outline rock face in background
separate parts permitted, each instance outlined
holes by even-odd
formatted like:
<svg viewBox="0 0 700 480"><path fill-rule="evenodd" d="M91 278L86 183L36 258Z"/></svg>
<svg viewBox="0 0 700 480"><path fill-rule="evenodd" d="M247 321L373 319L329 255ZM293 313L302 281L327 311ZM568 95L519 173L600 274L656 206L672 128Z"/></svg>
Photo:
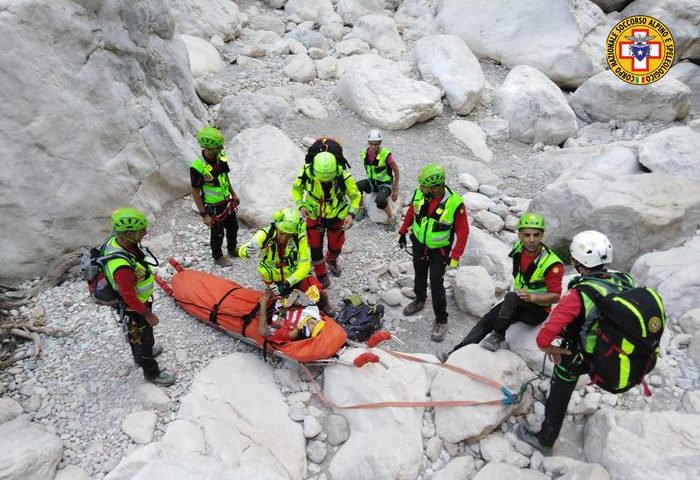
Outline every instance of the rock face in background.
<svg viewBox="0 0 700 480"><path fill-rule="evenodd" d="M195 36L208 41L214 36L219 36L225 41L233 40L238 34L240 29L239 8L232 0L199 0L195 2L188 0L166 0L170 5L175 22L179 33Z"/></svg>
<svg viewBox="0 0 700 480"><path fill-rule="evenodd" d="M231 178L232 186L241 200L238 217L253 226L262 226L269 223L274 211L292 205L290 189L303 163L304 153L279 129L269 126L245 130L236 136L228 147L229 161L235 162L236 175ZM267 172L275 172L275 175L260 175L260 163L265 165ZM260 138L265 138L267 156L260 149Z"/></svg>
<svg viewBox="0 0 700 480"><path fill-rule="evenodd" d="M673 127L648 136L639 144L639 162L650 170L684 178L700 182L700 132L689 127Z"/></svg>
<svg viewBox="0 0 700 480"><path fill-rule="evenodd" d="M625 270L629 269L638 256L656 249L666 249L680 244L694 233L700 221L700 183L658 173L619 175L613 175L603 172L583 171L571 176L562 176L533 199L530 209L543 214L548 221L547 244L553 247L562 247L565 252L571 239L579 231L591 229L598 230L608 235L614 247L614 266Z"/></svg>
<svg viewBox="0 0 700 480"><path fill-rule="evenodd" d="M442 32L460 36L476 56L491 58L509 67L525 64L535 67L561 86L576 87L592 75L604 69L605 59L603 50L604 42L610 27L606 25L605 16L601 10L589 2L577 2L573 0L545 0L529 3L514 3L509 0L494 0L480 3L475 8L475 3L462 0L443 0L436 18L437 28ZM532 25L538 25L534 31Z"/></svg>
<svg viewBox="0 0 700 480"><path fill-rule="evenodd" d="M0 101L6 113L0 119L0 142L3 146L2 167L4 180L0 201L0 229L3 233L1 282L45 273L47 262L64 252L89 242L98 243L109 229L108 216L116 207L131 204L150 212L159 211L164 204L188 192L187 167L195 153L192 136L205 112L193 89L185 45L175 34L175 26L166 0L153 0L136 4L123 0L94 5L97 12L87 10L74 2L57 0L53 2L13 2L0 16L0 35L4 38L0 69L3 73ZM25 61L43 51L42 61Z"/></svg>
<svg viewBox="0 0 700 480"><path fill-rule="evenodd" d="M570 98L569 102L578 117L588 122L597 121L607 121L616 119L625 120L644 120L669 122L684 119L690 111L691 91L686 85L670 77L665 77L654 83L646 85L641 93L638 86L628 84L620 80L611 71L607 70L592 77L577 89Z"/></svg>

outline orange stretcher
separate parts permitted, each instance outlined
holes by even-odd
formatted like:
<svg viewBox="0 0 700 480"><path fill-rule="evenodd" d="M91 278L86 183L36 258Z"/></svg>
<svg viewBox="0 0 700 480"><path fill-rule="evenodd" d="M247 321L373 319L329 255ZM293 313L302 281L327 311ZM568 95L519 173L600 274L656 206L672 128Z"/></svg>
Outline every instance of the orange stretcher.
<svg viewBox="0 0 700 480"><path fill-rule="evenodd" d="M171 258L169 263L177 270L169 284L156 276L156 281L162 289L174 299L181 308L202 322L261 349L266 353L272 353L280 357L302 363L316 362L333 358L344 348L347 342L346 331L330 317L324 314L321 316L326 323L324 328L316 337L312 338L281 343L270 342L257 333L259 300L263 293L243 286L233 281L205 272L185 269Z"/></svg>

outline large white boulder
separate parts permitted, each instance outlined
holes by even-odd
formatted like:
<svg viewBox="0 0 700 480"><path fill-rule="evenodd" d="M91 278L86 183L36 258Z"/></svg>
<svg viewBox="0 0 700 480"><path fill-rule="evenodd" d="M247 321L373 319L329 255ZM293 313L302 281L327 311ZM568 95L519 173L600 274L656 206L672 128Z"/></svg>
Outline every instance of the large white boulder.
<svg viewBox="0 0 700 480"><path fill-rule="evenodd" d="M377 49L380 53L388 58L396 60L401 58L406 52L405 46L397 30L396 25L391 17L382 15L370 14L359 18L352 31L346 38L358 38L364 41L372 47Z"/></svg>
<svg viewBox="0 0 700 480"><path fill-rule="evenodd" d="M691 102L691 108L690 115L696 118L700 116L700 66L689 61L684 61L678 63L671 68L667 75L671 78L675 79L685 84L690 88L692 93Z"/></svg>
<svg viewBox="0 0 700 480"><path fill-rule="evenodd" d="M485 82L481 67L477 59L466 44L458 37L451 35L436 35L424 37L417 41L415 47L415 56L418 67L424 80L439 87L444 91L453 111L460 115L467 115L474 107L480 98Z"/></svg>
<svg viewBox="0 0 700 480"><path fill-rule="evenodd" d="M624 120L655 121L670 122L683 119L688 115L690 108L691 91L686 85L670 77L666 76L656 82L641 87L624 82L614 75L609 69L591 78L582 85L571 95L569 102L578 117L588 122L597 121L607 121L617 119Z"/></svg>
<svg viewBox="0 0 700 480"><path fill-rule="evenodd" d="M606 13L614 11L620 11L628 4L633 0L590 0L595 4L601 8Z"/></svg>
<svg viewBox="0 0 700 480"><path fill-rule="evenodd" d="M304 161L304 153L280 130L271 126L264 126L259 128L247 129L238 134L227 147L232 172L230 176L232 185L241 200L238 215L240 219L254 226L261 226L269 223L274 212L291 204L291 194L290 189ZM261 139L265 139L266 149L260 149ZM268 173L275 172L274 176Z"/></svg>
<svg viewBox="0 0 700 480"><path fill-rule="evenodd" d="M610 239L614 247L614 266L623 269L629 269L638 256L656 249L665 249L677 246L694 234L700 221L700 183L658 173L616 175L593 171L582 171L570 176L562 176L533 199L529 209L542 213L548 221L547 243L567 252L570 239L581 230L595 229L605 233Z"/></svg>
<svg viewBox="0 0 700 480"><path fill-rule="evenodd" d="M496 286L486 270L480 266L462 266L457 269L451 281L457 306L460 311L479 317L485 314L496 302L495 293Z"/></svg>
<svg viewBox="0 0 700 480"><path fill-rule="evenodd" d="M229 480L287 480L294 477L280 474L273 468L265 464L253 462L239 463L231 462L229 458L223 459L214 456L185 451L161 442L156 442L137 449L132 452L124 459L106 476L104 480L133 480L138 479L161 480L183 480L206 479ZM221 437L220 441L228 446L227 438ZM234 445L236 454L239 454L238 445Z"/></svg>
<svg viewBox="0 0 700 480"><path fill-rule="evenodd" d="M628 5L622 12L622 17L638 15L647 15L658 19L666 25L673 36L676 49L676 59L688 59L696 61L700 60L700 35L698 35L698 29L700 25L700 11L695 0L636 0Z"/></svg>
<svg viewBox="0 0 700 480"><path fill-rule="evenodd" d="M495 105L501 116L509 122L509 130L511 138L527 143L559 144L577 132L576 116L558 86L537 69L526 65L519 65L511 70L496 95Z"/></svg>
<svg viewBox="0 0 700 480"><path fill-rule="evenodd" d="M286 99L280 96L256 92L230 95L223 99L217 117L217 124L223 131L226 139L230 139L246 128L257 128L267 125L277 126L292 116L292 110ZM233 161L237 160L234 156Z"/></svg>
<svg viewBox="0 0 700 480"><path fill-rule="evenodd" d="M628 480L633 471L646 480L692 480L700 478L700 462L698 456L698 446L700 442L700 414L687 414L671 411L647 412L629 412L607 409L602 409L589 418L584 431L584 446L587 459L603 466L610 475L611 480Z"/></svg>
<svg viewBox="0 0 700 480"><path fill-rule="evenodd" d="M316 78L316 69L313 61L307 54L293 55L283 70L283 73L293 81L303 83L307 83Z"/></svg>
<svg viewBox="0 0 700 480"><path fill-rule="evenodd" d="M195 78L214 74L222 70L225 66L225 64L216 48L209 42L198 37L186 35L180 35L187 49L192 75Z"/></svg>
<svg viewBox="0 0 700 480"><path fill-rule="evenodd" d="M385 64L378 64L373 68L365 68L360 63L344 72L336 85L336 94L345 104L372 125L389 130L406 129L415 124L425 121L442 114L443 108L439 89L425 82L413 80L403 75L398 69ZM391 78L391 82L386 81Z"/></svg>
<svg viewBox="0 0 700 480"><path fill-rule="evenodd" d="M166 0L136 2L116 0L109 2L85 2L87 7L68 1L38 2L34 1L3 3L0 27L4 53L0 58L0 71L12 73L3 75L0 99L5 115L0 116L0 142L3 146L0 174L0 201L6 214L0 215L0 229L3 233L0 282L6 283L44 273L58 253L74 250L83 245L98 244L109 232L109 215L116 207L131 204L152 214L189 191L186 169L196 153L194 135L206 113L193 88L186 47L175 31L174 22ZM31 175L27 174L27 165L18 158L31 158ZM42 61L32 61L39 53Z"/></svg>
<svg viewBox="0 0 700 480"><path fill-rule="evenodd" d="M208 41L215 36L219 36L225 41L234 40L240 29L239 9L235 2L228 0L200 0L193 2L186 0L168 0L177 28L180 33L198 37Z"/></svg>
<svg viewBox="0 0 700 480"><path fill-rule="evenodd" d="M341 17L344 23L352 25L357 22L360 17L371 14L386 14L382 7L382 0L337 0L336 7L337 14Z"/></svg>
<svg viewBox="0 0 700 480"><path fill-rule="evenodd" d="M506 478L510 480L550 480L549 476L536 470L519 468L506 463L496 462L488 462L482 469L478 471L476 475L472 477L472 480L498 480Z"/></svg>
<svg viewBox="0 0 700 480"><path fill-rule="evenodd" d="M46 431L44 427L19 418L0 424L0 478L10 480L43 480L53 478L63 452L63 446L61 440L54 435Z"/></svg>
<svg viewBox="0 0 700 480"><path fill-rule="evenodd" d="M508 256L511 250L511 246L492 236L480 229L471 225L466 249L461 261L461 265L466 265L483 266L494 281L497 291L502 291L508 288L512 282L512 261Z"/></svg>
<svg viewBox="0 0 700 480"><path fill-rule="evenodd" d="M349 438L336 453L330 464L329 470L334 480L369 480L412 479L418 476L421 468L423 449L421 431L424 408L379 408L381 409L338 410L348 421L351 433ZM398 359L383 352L372 350L379 355L384 365L369 363L360 369L339 365L326 368L324 376L324 390L327 397L338 406L389 401L425 401L428 388L428 376L421 364ZM340 359L351 362L364 350L354 349L343 354Z"/></svg>
<svg viewBox="0 0 700 480"><path fill-rule="evenodd" d="M477 56L491 58L508 67L526 64L538 69L559 85L574 88L605 68L604 41L610 28L602 11L591 3L572 0L545 0L527 3L515 3L509 0L496 0L480 3L477 9L472 3L461 0L442 0L436 20L438 29L445 33L459 35Z"/></svg>
<svg viewBox="0 0 700 480"><path fill-rule="evenodd" d="M232 466L254 463L267 465L280 475L295 479L305 478L306 470L305 440L301 426L289 418L289 410L274 380L271 368L255 354L236 353L215 360L198 374L189 392L182 398L178 418L194 424L203 435L207 455L219 459ZM236 382L231 382L231 372L236 372Z"/></svg>
<svg viewBox="0 0 700 480"><path fill-rule="evenodd" d="M700 132L687 126L670 128L648 136L639 143L639 162L652 171L685 178L700 182Z"/></svg>
<svg viewBox="0 0 700 480"><path fill-rule="evenodd" d="M486 163L490 162L493 158L493 153L486 143L486 133L475 123L464 120L457 120L450 123L448 127L450 133L470 150L475 157Z"/></svg>
<svg viewBox="0 0 700 480"><path fill-rule="evenodd" d="M567 174L576 171L590 170L595 171L601 171L611 174L626 174L639 173L641 169L636 149L618 145L602 145L596 146L579 147L547 150L532 157L531 160L542 166L545 171L554 179L564 172L568 170Z"/></svg>
<svg viewBox="0 0 700 480"><path fill-rule="evenodd" d="M681 246L667 250L648 253L638 258L632 268L631 272L638 284L652 287L658 290L665 305L667 316L677 320L690 309L698 305L698 300L700 296L700 272L698 268L700 264L700 237L696 236Z"/></svg>
<svg viewBox="0 0 700 480"><path fill-rule="evenodd" d="M472 442L480 439L495 429L516 410L516 405L482 405L435 409L435 425L437 434L448 442L456 443L465 440ZM534 375L517 355L507 350L492 352L477 345L468 345L449 355L448 363L482 376L508 387L512 392L516 392L523 383L531 379ZM499 389L445 369L440 369L434 378L430 390L433 401L458 400L490 401L503 399L504 395ZM524 400L524 405L529 404L529 397Z"/></svg>
<svg viewBox="0 0 700 480"><path fill-rule="evenodd" d="M397 10L394 16L394 20L399 31L405 39L412 40L416 40L424 36L432 34L435 30L435 22L434 20L438 10L438 0L404 0Z"/></svg>
<svg viewBox="0 0 700 480"><path fill-rule="evenodd" d="M524 360L528 367L535 372L539 372L542 368L545 355L538 347L536 342L536 338L540 330L540 326L533 326L527 325L521 322L516 322L507 329L506 334L506 340L511 351L515 353ZM548 361L545 364L545 373L551 375L553 367L552 363Z"/></svg>
<svg viewBox="0 0 700 480"><path fill-rule="evenodd" d="M287 15L297 15L303 20L317 22L323 24L335 22L340 20L334 10L331 0L288 0L284 8Z"/></svg>

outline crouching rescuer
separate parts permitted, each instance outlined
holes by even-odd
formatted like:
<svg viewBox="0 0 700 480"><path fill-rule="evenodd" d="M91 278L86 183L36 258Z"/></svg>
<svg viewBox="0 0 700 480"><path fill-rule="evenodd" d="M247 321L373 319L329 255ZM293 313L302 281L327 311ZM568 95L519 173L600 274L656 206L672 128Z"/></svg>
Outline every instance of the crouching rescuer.
<svg viewBox="0 0 700 480"><path fill-rule="evenodd" d="M152 296L155 286L155 279L151 268L157 262L148 262L140 244L147 231L148 220L141 211L133 208L120 208L113 212L111 219L113 235L104 242L101 255L106 260L104 266L104 277L119 298L119 309L127 326L127 338L135 361L143 370L144 378L155 384L165 386L173 384L176 378L174 374L160 368L155 358L153 329L159 322L159 318L152 310Z"/></svg>
<svg viewBox="0 0 700 480"><path fill-rule="evenodd" d="M253 237L239 248L238 255L243 258L260 255L258 270L269 291L276 296L285 296L295 289L305 291L314 285L319 293L318 305L320 309L332 317L336 313L329 302L327 294L318 280L311 272L311 255L306 232L306 224L298 212L292 208L285 208L274 213L272 223L268 226L258 230Z"/></svg>

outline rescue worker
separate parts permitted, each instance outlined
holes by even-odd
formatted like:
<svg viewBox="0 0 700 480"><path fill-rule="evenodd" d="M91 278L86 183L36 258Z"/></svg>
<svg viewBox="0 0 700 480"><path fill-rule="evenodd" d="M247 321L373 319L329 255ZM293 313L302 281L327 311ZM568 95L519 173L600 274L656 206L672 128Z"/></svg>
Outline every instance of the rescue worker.
<svg viewBox="0 0 700 480"><path fill-rule="evenodd" d="M342 168L349 169L350 167L349 163L344 156L341 144L333 138L324 135L316 139L312 145L310 145L305 156L305 164L311 164L318 153L324 152L328 152L334 155L338 163Z"/></svg>
<svg viewBox="0 0 700 480"><path fill-rule="evenodd" d="M461 197L445 185L445 171L443 166L431 163L423 167L418 177L419 188L416 189L399 232L399 246L405 249L407 242L406 235L410 227L415 280L414 287L415 299L404 308L403 315L410 316L424 309L427 296L427 284L429 275L432 301L435 318L431 335L432 340L438 342L442 341L447 332L447 324L448 318L446 296L443 282L446 268L456 268L463 253L468 239L469 228L466 211ZM455 234L457 238L453 245Z"/></svg>
<svg viewBox="0 0 700 480"><path fill-rule="evenodd" d="M382 133L377 129L371 129L368 134L368 144L361 154L361 158L368 178L358 181L357 186L360 192L368 194L375 192L375 205L387 214L387 224L392 224L393 214L388 201L390 197L392 201L397 202L399 194L399 169L388 148L381 146L382 140ZM365 212L362 201L358 216L361 218Z"/></svg>
<svg viewBox="0 0 700 480"><path fill-rule="evenodd" d="M561 299L541 328L536 340L538 347L550 357L555 365L548 396L545 405L545 418L539 433L534 433L521 424L517 431L518 437L546 455L551 455L554 443L557 439L567 411L567 407L580 375L589 372L587 355L581 346L580 334L587 320L596 317L597 308L593 301L585 294L575 288L579 285L590 285L602 293L607 294L634 287L634 283L631 277L625 273L607 271L605 266L613 261L613 247L606 236L598 231L588 230L579 233L573 237L570 247L572 261L579 275L569 285L570 290ZM559 337L564 338L560 346L553 342Z"/></svg>
<svg viewBox="0 0 700 480"><path fill-rule="evenodd" d="M103 269L106 280L118 295L121 305L118 307L123 314L127 327L127 337L135 362L142 368L145 379L157 385L168 386L175 382L176 375L160 368L155 358L158 352L154 352L154 340L153 327L159 323L159 318L152 310L152 296L155 286L155 280L151 267L158 264L154 261L148 262L140 244L147 231L148 220L141 211L133 208L120 208L113 212L111 218L113 235L105 241L101 254L102 257L112 257L105 262Z"/></svg>
<svg viewBox="0 0 700 480"><path fill-rule="evenodd" d="M190 170L191 188L191 195L204 224L210 229L210 243L212 256L216 264L222 266L229 266L233 263L230 257L236 256L238 224L236 212L240 201L230 183L228 174L230 169L224 148L224 134L219 130L210 126L206 126L197 132L197 139L202 149L202 156L195 159L192 163ZM225 233L228 256L224 255L222 249Z"/></svg>
<svg viewBox="0 0 700 480"><path fill-rule="evenodd" d="M541 324L550 312L550 306L558 301L561 295L564 270L563 261L542 242L545 229L545 220L540 214L529 212L521 216L518 222L518 239L509 255L513 259L514 291L507 293L502 301L494 306L450 353L469 344L479 343L482 347L495 352L504 340L506 331L509 326L518 321L532 326ZM438 356L443 362L448 355L443 353Z"/></svg>
<svg viewBox="0 0 700 480"><path fill-rule="evenodd" d="M318 280L311 272L311 255L306 232L306 224L297 211L293 208L285 208L274 213L271 225L258 230L251 239L240 247L238 253L239 257L246 258L260 254L258 269L261 277L272 294L279 296L286 295L295 289L306 291L314 285L319 291L319 306L326 314L333 316L335 312L331 306L327 294Z"/></svg>
<svg viewBox="0 0 700 480"><path fill-rule="evenodd" d="M331 152L321 152L316 155L311 163L303 166L292 188L292 196L300 213L306 222L308 239L315 274L325 289L330 286L326 264L331 274L337 277L341 275L341 269L337 262L345 240L345 231L352 227L360 201L361 195L350 173L339 164ZM327 231L328 245L324 262L323 245Z"/></svg>

